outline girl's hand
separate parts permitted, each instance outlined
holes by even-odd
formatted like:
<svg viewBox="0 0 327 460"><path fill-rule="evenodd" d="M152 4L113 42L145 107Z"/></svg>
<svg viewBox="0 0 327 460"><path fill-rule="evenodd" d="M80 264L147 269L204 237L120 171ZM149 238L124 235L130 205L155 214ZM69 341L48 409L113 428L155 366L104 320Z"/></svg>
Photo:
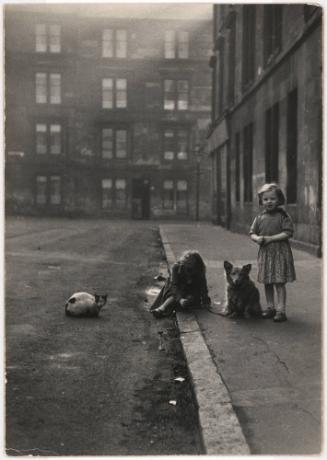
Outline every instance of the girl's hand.
<svg viewBox="0 0 327 460"><path fill-rule="evenodd" d="M256 240L256 243L261 246L262 245L263 245L265 241L265 237L261 236L258 236Z"/></svg>
<svg viewBox="0 0 327 460"><path fill-rule="evenodd" d="M187 301L187 299L183 298L181 298L179 302L182 307L184 307L186 305Z"/></svg>
<svg viewBox="0 0 327 460"><path fill-rule="evenodd" d="M264 237L264 241L263 241L262 245L265 246L271 242L272 240L273 239L269 236L265 236L267 237Z"/></svg>
<svg viewBox="0 0 327 460"><path fill-rule="evenodd" d="M192 302L192 298L188 297L186 298L181 298L179 302L181 306L182 307L184 308L189 306Z"/></svg>

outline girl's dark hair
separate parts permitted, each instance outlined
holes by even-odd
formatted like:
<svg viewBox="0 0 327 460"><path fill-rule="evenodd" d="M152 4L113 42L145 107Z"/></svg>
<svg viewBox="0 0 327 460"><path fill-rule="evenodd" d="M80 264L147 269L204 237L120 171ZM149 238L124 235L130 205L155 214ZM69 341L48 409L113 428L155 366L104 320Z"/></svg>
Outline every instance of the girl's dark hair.
<svg viewBox="0 0 327 460"><path fill-rule="evenodd" d="M204 262L201 256L198 251L193 250L189 250L184 252L179 260L179 264L180 263L195 274L198 273L205 273L206 269Z"/></svg>
<svg viewBox="0 0 327 460"><path fill-rule="evenodd" d="M266 192L275 191L278 201L278 205L284 205L286 201L284 194L280 187L275 183L268 183L264 185L259 189L258 193L259 205L262 205L262 195Z"/></svg>

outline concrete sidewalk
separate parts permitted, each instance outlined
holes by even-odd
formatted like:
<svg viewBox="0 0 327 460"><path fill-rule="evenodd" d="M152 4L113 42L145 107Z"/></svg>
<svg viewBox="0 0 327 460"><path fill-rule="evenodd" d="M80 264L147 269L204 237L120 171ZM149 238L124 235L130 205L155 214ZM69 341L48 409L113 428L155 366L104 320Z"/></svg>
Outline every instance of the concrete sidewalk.
<svg viewBox="0 0 327 460"><path fill-rule="evenodd" d="M302 455L319 454L321 450L321 342L322 320L321 310L322 294L321 278L322 274L321 260L301 251L293 250L298 280L287 285L287 314L290 321L275 324L272 320L232 320L201 310L186 315L178 313L178 321L183 345L190 370L199 407L199 416L206 453L214 455L254 454L269 455ZM172 264L186 249L197 249L206 262L208 285L214 308L221 308L224 297L223 261L227 260L238 264L253 263L252 278L256 280L257 271L256 266L257 247L247 236L234 233L210 224L166 224L159 225L168 263ZM259 285L263 307L265 302L262 286Z"/></svg>

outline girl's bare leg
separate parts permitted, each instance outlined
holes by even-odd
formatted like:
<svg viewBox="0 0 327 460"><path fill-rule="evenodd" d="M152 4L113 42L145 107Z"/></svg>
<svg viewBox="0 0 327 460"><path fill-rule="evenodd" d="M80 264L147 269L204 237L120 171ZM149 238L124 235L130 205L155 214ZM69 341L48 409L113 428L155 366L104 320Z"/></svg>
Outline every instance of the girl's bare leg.
<svg viewBox="0 0 327 460"><path fill-rule="evenodd" d="M274 288L273 284L265 284L265 292L267 303L268 310L269 309L273 309L275 308L274 303Z"/></svg>
<svg viewBox="0 0 327 460"><path fill-rule="evenodd" d="M172 296L171 296L159 307L152 311L155 312L158 314L167 314L169 315L172 311L174 306L175 300L176 299Z"/></svg>
<svg viewBox="0 0 327 460"><path fill-rule="evenodd" d="M286 305L286 288L284 283L276 283L277 301L277 311L280 312L285 313Z"/></svg>

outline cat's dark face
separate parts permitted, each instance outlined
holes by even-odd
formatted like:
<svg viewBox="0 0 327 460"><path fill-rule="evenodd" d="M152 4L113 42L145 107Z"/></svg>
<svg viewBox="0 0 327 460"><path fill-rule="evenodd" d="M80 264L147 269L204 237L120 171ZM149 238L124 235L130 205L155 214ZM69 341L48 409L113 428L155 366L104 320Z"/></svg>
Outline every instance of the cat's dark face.
<svg viewBox="0 0 327 460"><path fill-rule="evenodd" d="M103 295L100 295L94 294L95 299L95 303L99 306L103 307L106 304L107 300L107 294Z"/></svg>

